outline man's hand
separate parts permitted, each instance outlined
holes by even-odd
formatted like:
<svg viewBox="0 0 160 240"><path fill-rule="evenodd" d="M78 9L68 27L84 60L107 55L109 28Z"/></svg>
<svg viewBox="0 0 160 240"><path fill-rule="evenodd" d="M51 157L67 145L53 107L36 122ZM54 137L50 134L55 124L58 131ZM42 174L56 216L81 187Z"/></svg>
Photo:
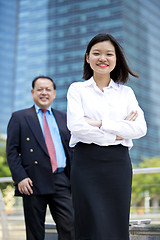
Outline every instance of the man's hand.
<svg viewBox="0 0 160 240"><path fill-rule="evenodd" d="M26 178L24 179L18 183L18 188L21 194L29 195L34 193L33 192L32 188L33 184L30 178Z"/></svg>

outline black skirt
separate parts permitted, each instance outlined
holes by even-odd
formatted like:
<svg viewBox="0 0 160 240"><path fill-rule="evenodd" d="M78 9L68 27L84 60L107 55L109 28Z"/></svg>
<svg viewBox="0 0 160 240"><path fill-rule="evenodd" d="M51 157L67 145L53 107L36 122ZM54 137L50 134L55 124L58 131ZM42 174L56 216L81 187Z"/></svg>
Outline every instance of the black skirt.
<svg viewBox="0 0 160 240"><path fill-rule="evenodd" d="M128 150L128 148L121 145L109 146L105 147L91 144L78 143L75 147L73 157L71 176L72 193L73 197L73 203L75 211L75 240L129 240L129 223L130 203L131 195L132 173L132 168Z"/></svg>

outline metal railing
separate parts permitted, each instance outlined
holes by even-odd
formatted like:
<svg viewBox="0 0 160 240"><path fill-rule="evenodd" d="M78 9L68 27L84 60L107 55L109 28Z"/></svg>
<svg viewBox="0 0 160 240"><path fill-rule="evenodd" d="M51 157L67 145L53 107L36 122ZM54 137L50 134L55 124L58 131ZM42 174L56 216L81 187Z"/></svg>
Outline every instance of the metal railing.
<svg viewBox="0 0 160 240"><path fill-rule="evenodd" d="M160 173L160 167L156 167L152 168L147 168L133 169L133 174L141 174L156 173ZM0 177L0 183L8 182L12 182L12 177Z"/></svg>
<svg viewBox="0 0 160 240"><path fill-rule="evenodd" d="M152 168L147 168L133 169L133 174L141 174L156 173L160 173L160 167L156 167Z"/></svg>
<svg viewBox="0 0 160 240"><path fill-rule="evenodd" d="M5 183L10 182L12 182L12 177L0 177L0 183L4 183L5 181Z"/></svg>
<svg viewBox="0 0 160 240"><path fill-rule="evenodd" d="M2 238L3 240L7 240L8 238L8 224L7 217L5 209L5 205L3 199L3 197L0 189L0 215L1 219L2 231Z"/></svg>

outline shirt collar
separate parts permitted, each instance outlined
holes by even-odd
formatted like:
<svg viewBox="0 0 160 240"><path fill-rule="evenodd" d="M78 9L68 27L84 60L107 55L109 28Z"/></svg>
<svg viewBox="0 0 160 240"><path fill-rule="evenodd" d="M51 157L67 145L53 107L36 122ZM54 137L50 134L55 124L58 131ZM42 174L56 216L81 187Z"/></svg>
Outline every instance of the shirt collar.
<svg viewBox="0 0 160 240"><path fill-rule="evenodd" d="M112 88L117 89L119 88L119 84L114 82L111 78L110 84L109 82L109 86L105 87L104 89ZM96 86L97 88L96 82L95 82L93 77L89 78L91 79L85 81L85 86L89 86L93 85L95 87Z"/></svg>
<svg viewBox="0 0 160 240"><path fill-rule="evenodd" d="M105 88L111 88L118 89L119 88L119 84L114 82L111 78L111 80L108 87Z"/></svg>
<svg viewBox="0 0 160 240"><path fill-rule="evenodd" d="M35 109L37 114L40 112L41 108L37 105L35 103ZM52 113L51 108L51 107L50 105L47 109L47 110L49 113L50 115Z"/></svg>

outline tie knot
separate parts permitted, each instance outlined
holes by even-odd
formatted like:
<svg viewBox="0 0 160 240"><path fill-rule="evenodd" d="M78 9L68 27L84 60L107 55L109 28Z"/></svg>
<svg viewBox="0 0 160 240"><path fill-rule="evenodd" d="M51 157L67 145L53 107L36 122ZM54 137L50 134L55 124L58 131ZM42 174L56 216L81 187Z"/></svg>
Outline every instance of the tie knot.
<svg viewBox="0 0 160 240"><path fill-rule="evenodd" d="M48 111L45 109L41 109L41 110L43 113L44 114Z"/></svg>

